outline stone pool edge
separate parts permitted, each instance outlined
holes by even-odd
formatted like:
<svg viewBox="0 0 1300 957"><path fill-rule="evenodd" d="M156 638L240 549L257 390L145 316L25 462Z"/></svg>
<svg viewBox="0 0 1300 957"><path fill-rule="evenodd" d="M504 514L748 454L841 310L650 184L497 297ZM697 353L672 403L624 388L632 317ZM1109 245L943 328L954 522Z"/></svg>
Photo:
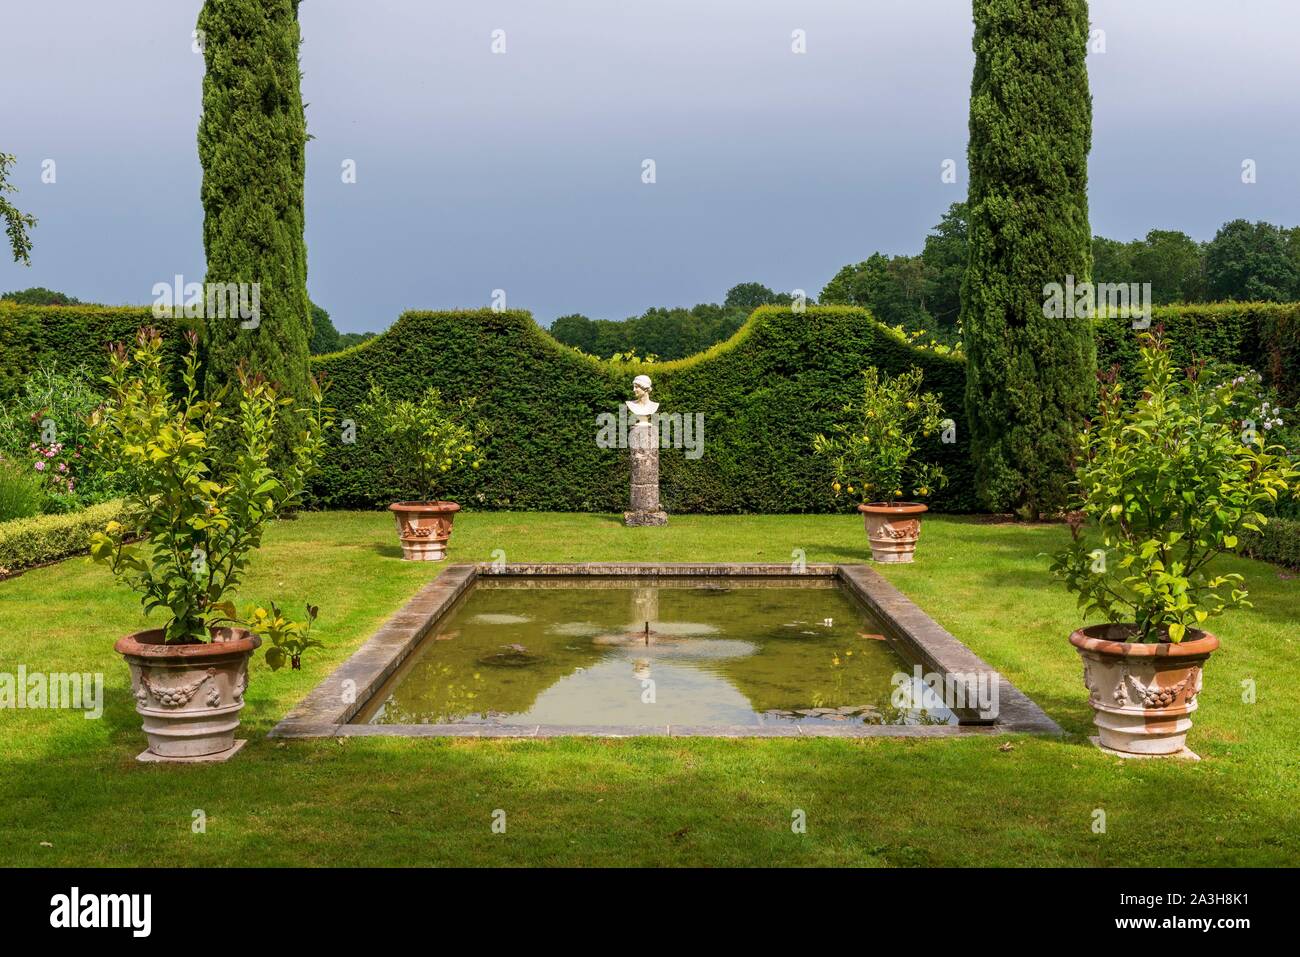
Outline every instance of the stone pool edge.
<svg viewBox="0 0 1300 957"><path fill-rule="evenodd" d="M938 624L873 569L865 565L811 564L799 569L787 564L729 563L662 563L451 564L399 609L364 644L311 691L267 735L274 738L387 737L545 738L569 736L614 737L689 737L752 738L847 737L929 738L1014 733L1061 735L1063 730L1032 700ZM693 727L655 724L638 727L539 725L357 725L349 723L416 647L439 619L479 577L699 577L838 578L889 627L889 637L926 668L941 673L990 673L999 684L999 718L995 723L928 726L860 725L802 727L798 724Z"/></svg>

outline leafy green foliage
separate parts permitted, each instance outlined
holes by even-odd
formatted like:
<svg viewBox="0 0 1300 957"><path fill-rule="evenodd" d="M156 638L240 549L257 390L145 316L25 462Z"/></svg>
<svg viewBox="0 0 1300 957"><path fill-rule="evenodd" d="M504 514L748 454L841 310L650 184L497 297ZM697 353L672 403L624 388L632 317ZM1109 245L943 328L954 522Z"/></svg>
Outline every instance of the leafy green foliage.
<svg viewBox="0 0 1300 957"><path fill-rule="evenodd" d="M921 256L926 268L926 307L938 329L957 331L959 327L961 304L961 286L968 262L968 208L965 202L952 204L926 238Z"/></svg>
<svg viewBox="0 0 1300 957"><path fill-rule="evenodd" d="M1092 276L1087 194L1087 160L1091 139L1091 108L1086 61L1089 26L1086 0L974 0L976 64L970 98L969 264L962 293L963 342L968 358L966 403L981 499L993 511L1013 510L1028 517L1057 511L1067 496L1072 442L1091 399L1095 358L1092 325L1086 318L1045 316L1044 289L1049 283L1084 282Z"/></svg>
<svg viewBox="0 0 1300 957"><path fill-rule="evenodd" d="M903 329L911 336L933 340L952 346L960 336L960 288L968 260L967 208L965 203L953 203L926 239L923 252L917 256L887 256L878 252L858 264L845 266L827 283L820 295L820 302L860 306L868 309L884 324Z"/></svg>
<svg viewBox="0 0 1300 957"><path fill-rule="evenodd" d="M1211 572L1208 565L1219 553L1237 548L1242 531L1257 532L1268 520L1265 512L1292 488L1299 474L1280 447L1266 442L1266 432L1249 426L1233 412L1243 383L1211 374L1201 363L1176 376L1173 359L1157 337L1148 336L1141 352L1142 396L1126 403L1122 382L1104 381L1097 415L1080 436L1081 461L1077 469L1078 512L1072 523L1073 543L1054 560L1052 570L1076 595L1085 616L1097 614L1114 623L1137 623L1136 641L1181 641L1190 629L1229 609L1249 605L1241 574Z"/></svg>
<svg viewBox="0 0 1300 957"><path fill-rule="evenodd" d="M312 327L309 343L309 351L311 355L326 354L337 351L342 347L341 335L332 322L328 311L313 302L310 304L312 320Z"/></svg>
<svg viewBox="0 0 1300 957"><path fill-rule="evenodd" d="M467 466L477 470L481 465L478 444L483 439L483 425L474 421L474 399L462 400L454 406L444 401L437 387L430 387L415 400L392 398L381 384L374 383L366 399L359 407L363 434L381 446L389 468L398 475L400 483L414 490L418 500L437 500L439 489L450 473Z"/></svg>
<svg viewBox="0 0 1300 957"><path fill-rule="evenodd" d="M140 593L146 613L161 610L167 617L163 628L167 642L202 642L212 624L235 617L224 596L235 590L269 520L299 499L307 476L321 454L329 418L313 379L311 407L294 409L292 397L283 397L263 378L240 370L236 390L221 388L204 398L198 383L197 336L191 336L191 349L183 363L184 395L175 399L167 387L162 366L162 338L156 330L145 328L138 335L133 353L120 344L111 352L107 400L92 422L93 440L100 456L140 475L138 486L126 500L135 519L130 527L114 520L91 540L91 559L108 566L116 577ZM272 470L273 437L279 416L288 410L301 427L288 460ZM135 529L148 536L147 543L129 544L126 536ZM224 403L230 393L234 406Z"/></svg>
<svg viewBox="0 0 1300 957"><path fill-rule="evenodd" d="M293 670L299 670L303 653L308 649L324 647L322 642L310 637L310 629L317 617L319 609L311 605L306 606L306 618L302 621L287 619L273 601L268 612L263 606L252 610L246 619L249 629L264 640L266 661L274 672L289 663Z"/></svg>
<svg viewBox="0 0 1300 957"><path fill-rule="evenodd" d="M60 305L81 305L80 300L62 293L42 287L30 287L23 290L18 290L0 294L0 300L10 301L22 305L34 305L41 306Z"/></svg>
<svg viewBox="0 0 1300 957"><path fill-rule="evenodd" d="M32 215L23 213L8 200L7 194L17 193L17 189L8 182L9 172L18 159L12 154L0 153L0 216L4 221L14 261L29 266L32 246L29 231L37 225L37 220Z"/></svg>
<svg viewBox="0 0 1300 957"><path fill-rule="evenodd" d="M876 368L864 370L862 395L844 408L853 421L837 428L833 439L819 433L814 439L814 451L830 458L835 495L844 491L865 503L894 503L906 493L924 498L947 483L942 468L916 458L918 442L923 438L937 439L942 425L943 406L933 393L921 393L923 373L914 368L896 377L881 375Z"/></svg>
<svg viewBox="0 0 1300 957"><path fill-rule="evenodd" d="M306 287L307 257L304 239L304 185L306 125L300 88L298 3L294 0L205 0L197 25L205 33L202 119L198 131L198 152L203 171L201 191L208 283L243 283L260 285L260 312L256 327L246 328L241 316L207 317L205 356L208 388L215 389L234 383L240 364L276 383L280 393L304 402L308 397L308 342L314 326ZM286 416L276 440L284 448L292 439L293 427Z"/></svg>
<svg viewBox="0 0 1300 957"><path fill-rule="evenodd" d="M1205 273L1205 248L1181 231L1152 229L1144 238L1126 243L1095 236L1092 242L1094 282L1119 284L1150 283L1152 303L1204 302L1207 295Z"/></svg>
<svg viewBox="0 0 1300 957"><path fill-rule="evenodd" d="M790 293L779 293L759 282L745 282L737 285L728 290L723 303L725 309L740 310L746 317L756 309L765 305L791 305L794 300Z"/></svg>
<svg viewBox="0 0 1300 957"><path fill-rule="evenodd" d="M1257 531L1246 530L1242 535L1239 550L1242 554L1293 569L1300 569L1300 521L1290 518L1270 517L1269 521Z"/></svg>
<svg viewBox="0 0 1300 957"><path fill-rule="evenodd" d="M1205 249L1205 271L1209 294L1218 300L1267 301L1286 301L1300 298L1300 228L1285 230L1265 222L1250 223L1242 218L1224 225Z"/></svg>
<svg viewBox="0 0 1300 957"><path fill-rule="evenodd" d="M26 462L7 458L0 453L0 523L38 515L42 510L44 499L44 481L39 473L32 470Z"/></svg>
<svg viewBox="0 0 1300 957"><path fill-rule="evenodd" d="M0 398L22 395L27 379L34 369L56 369L64 373L83 367L95 383L108 369L107 345L114 342L130 341L142 326L152 324L164 331L164 366L173 371L172 386L181 387L180 378L173 373L182 366L179 357L186 330L201 328L200 321L180 319L153 320L150 307L56 306L31 306L0 300Z"/></svg>
<svg viewBox="0 0 1300 957"><path fill-rule="evenodd" d="M115 521L130 529L131 518L123 502L113 501L93 506L74 513L36 516L8 521L0 523L0 571L11 572L31 566L54 561L86 550L93 535L103 530L107 523Z"/></svg>
<svg viewBox="0 0 1300 957"><path fill-rule="evenodd" d="M89 441L89 418L104 399L85 366L62 367L50 365L35 368L23 381L19 394L9 399L0 398L0 455L32 472L43 484L42 512L66 512L122 496L134 478L130 473L109 474L110 470L95 459Z"/></svg>
<svg viewBox="0 0 1300 957"><path fill-rule="evenodd" d="M823 302L867 307L885 324L923 330L930 318L925 306L925 293L929 276L920 256L902 256L888 257L880 253L875 253L864 262L843 268L825 285L820 297Z"/></svg>

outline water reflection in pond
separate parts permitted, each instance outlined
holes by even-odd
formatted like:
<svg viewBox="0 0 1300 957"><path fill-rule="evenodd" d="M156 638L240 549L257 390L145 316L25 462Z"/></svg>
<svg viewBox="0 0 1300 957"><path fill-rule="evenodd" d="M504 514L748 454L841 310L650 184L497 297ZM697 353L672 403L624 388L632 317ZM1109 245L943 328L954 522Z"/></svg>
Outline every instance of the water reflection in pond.
<svg viewBox="0 0 1300 957"><path fill-rule="evenodd" d="M955 717L943 708L894 707L894 690L911 667L883 637L884 628L833 579L716 581L683 579L655 582L601 579L535 581L488 579L475 584L355 720L375 724L493 723L628 727L673 725L712 726L803 722L889 724L955 723Z"/></svg>

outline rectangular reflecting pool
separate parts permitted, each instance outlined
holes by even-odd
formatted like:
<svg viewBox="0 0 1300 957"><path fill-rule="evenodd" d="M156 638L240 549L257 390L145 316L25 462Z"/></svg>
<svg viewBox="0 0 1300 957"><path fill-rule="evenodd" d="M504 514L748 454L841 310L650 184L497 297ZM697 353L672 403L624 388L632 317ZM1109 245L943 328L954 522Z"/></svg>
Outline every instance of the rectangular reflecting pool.
<svg viewBox="0 0 1300 957"><path fill-rule="evenodd" d="M1060 735L1060 729L1037 705L872 569L862 565L817 565L592 563L450 565L425 586L273 728L274 737L375 736L551 737L564 735L769 737L832 736L942 736L1010 731Z"/></svg>
<svg viewBox="0 0 1300 957"><path fill-rule="evenodd" d="M804 579L544 580L486 579L461 598L354 720L361 723L410 725L471 723L630 727L650 725L755 725L769 722L899 724L951 724L958 719L942 704L911 695L912 667L886 640L883 624L831 577Z"/></svg>

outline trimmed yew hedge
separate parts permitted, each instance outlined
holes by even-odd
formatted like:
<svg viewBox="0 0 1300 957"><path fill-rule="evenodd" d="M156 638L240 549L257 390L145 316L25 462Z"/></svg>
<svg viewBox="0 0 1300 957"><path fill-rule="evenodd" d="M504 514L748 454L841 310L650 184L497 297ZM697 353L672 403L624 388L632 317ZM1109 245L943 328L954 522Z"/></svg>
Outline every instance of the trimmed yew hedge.
<svg viewBox="0 0 1300 957"><path fill-rule="evenodd" d="M0 300L0 398L13 394L31 369L49 366L74 367L82 363L96 377L108 373L107 346L116 342L131 342L141 326L152 325L162 329L170 367L179 367L173 360L182 352L181 329L202 327L199 320L155 320L149 306L31 306Z"/></svg>
<svg viewBox="0 0 1300 957"><path fill-rule="evenodd" d="M84 552L88 549L90 536L100 531L111 521L128 522L130 518L120 499L88 507L75 513L43 515L17 519L0 523L0 578L28 567L53 561Z"/></svg>
<svg viewBox="0 0 1300 957"><path fill-rule="evenodd" d="M384 335L313 363L331 382L330 400L343 420L351 417L373 378L398 396L412 396L432 384L451 399L474 398L490 429L483 469L453 478L444 494L468 506L536 510L619 511L627 505L628 452L597 447L598 413L617 413L636 373L650 374L663 412L704 415L704 456L690 461L682 449L661 449L661 497L669 512L803 512L847 509L849 502L831 497L825 464L812 457L812 435L831 429L860 385L859 372L871 364L896 374L916 364L923 370L925 388L939 394L957 426L957 443L942 446L936 435L930 454L949 473L950 487L932 500L936 507L960 512L975 507L962 409L964 374L962 361L915 349L856 307L811 307L802 313L772 305L756 311L734 338L690 359L655 364L615 364L588 357L558 343L521 311L408 312ZM324 507L374 507L418 493L382 471L378 451L361 428L351 446L335 437L313 490Z"/></svg>
<svg viewBox="0 0 1300 957"><path fill-rule="evenodd" d="M1300 569L1300 520L1273 517L1257 532L1245 532L1238 551L1250 557L1295 569Z"/></svg>
<svg viewBox="0 0 1300 957"><path fill-rule="evenodd" d="M454 478L445 493L468 507L620 512L627 503L627 451L596 446L597 413L617 411L636 373L650 374L665 412L704 413L704 457L688 461L681 449L661 450L661 490L667 509L680 512L798 512L848 509L830 497L824 464L812 457L811 436L830 428L859 383L858 372L873 363L894 374L917 364L957 425L958 443L930 448L950 477L950 486L931 501L936 508L954 512L977 509L962 401L965 371L962 361L910 347L858 308L823 306L795 314L789 307L763 307L731 339L691 358L653 365L615 364L585 356L558 343L524 312L409 312L388 332L346 351L313 359L313 367L331 379L330 402L350 418L373 377L398 395L413 395L432 383L452 398L478 397L480 412L492 427L484 469ZM96 376L106 370L105 345L131 339L141 324L159 325L173 351L181 347L180 329L197 321L154 320L148 307L33 307L0 302L0 401L37 365L86 365ZM1153 312L1180 362L1207 355L1259 369L1292 405L1300 403L1300 304L1249 303L1158 307ZM343 445L337 433L313 490L316 504L326 507L376 507L417 493L386 473L362 429L355 445ZM1126 321L1113 320L1098 329L1098 366L1134 374L1139 336Z"/></svg>
<svg viewBox="0 0 1300 957"><path fill-rule="evenodd" d="M1209 357L1254 368L1265 376L1266 381L1279 391L1283 403L1289 406L1300 404L1300 303L1221 303L1162 306L1153 308L1152 329L1163 325L1165 338L1179 364L1189 364L1196 357ZM1098 368L1104 371L1117 364L1124 375L1134 375L1138 357L1140 333L1132 329L1129 321L1111 320L1100 323L1097 332Z"/></svg>

